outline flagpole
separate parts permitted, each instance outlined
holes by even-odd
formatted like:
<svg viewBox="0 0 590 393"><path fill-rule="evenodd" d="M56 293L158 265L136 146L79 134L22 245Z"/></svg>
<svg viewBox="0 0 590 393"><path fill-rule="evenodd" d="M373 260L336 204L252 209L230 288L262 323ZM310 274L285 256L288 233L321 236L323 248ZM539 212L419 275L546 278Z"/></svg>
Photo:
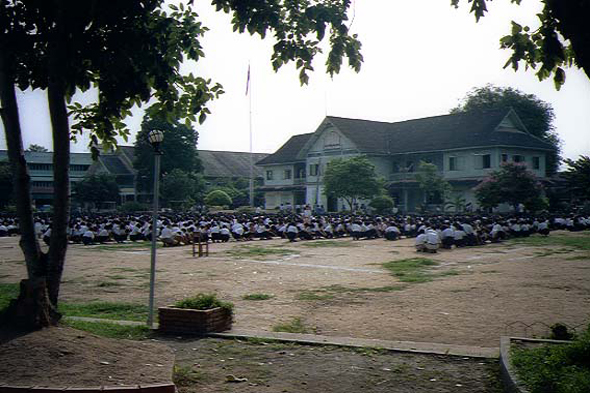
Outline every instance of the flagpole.
<svg viewBox="0 0 590 393"><path fill-rule="evenodd" d="M249 153L250 175L249 184L250 206L254 208L254 181L253 158L253 142L252 119L252 89L250 85L250 77L251 79L250 70L250 62L248 68L247 91L249 95Z"/></svg>

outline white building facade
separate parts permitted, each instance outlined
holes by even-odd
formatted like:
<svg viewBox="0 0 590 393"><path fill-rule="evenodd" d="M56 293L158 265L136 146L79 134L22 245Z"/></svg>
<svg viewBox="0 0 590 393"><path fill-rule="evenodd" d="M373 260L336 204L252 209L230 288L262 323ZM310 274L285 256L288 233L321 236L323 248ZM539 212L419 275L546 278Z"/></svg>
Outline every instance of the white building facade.
<svg viewBox="0 0 590 393"><path fill-rule="evenodd" d="M335 158L349 158L360 155L366 156L375 166L377 175L384 179L390 194L394 199L398 208L404 212L413 212L422 204L427 203L415 177L420 160L436 165L440 175L452 185L455 194L464 198L466 205L477 208L473 188L491 172L498 169L503 162L523 162L540 180L546 176L546 155L553 150L551 145L529 133L513 110L478 113L465 113L390 123L332 117L326 117L314 133L295 135L277 151L257 163L264 171L264 190L267 209L308 204L321 205L328 211L337 211L351 208L342 201L325 194L322 177L328 163Z"/></svg>

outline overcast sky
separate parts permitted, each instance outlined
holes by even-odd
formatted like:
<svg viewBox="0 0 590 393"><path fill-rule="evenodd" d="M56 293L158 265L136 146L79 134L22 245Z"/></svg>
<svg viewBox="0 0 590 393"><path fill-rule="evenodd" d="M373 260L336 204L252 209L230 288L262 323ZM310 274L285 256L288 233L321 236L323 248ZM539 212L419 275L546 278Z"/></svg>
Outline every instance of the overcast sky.
<svg viewBox="0 0 590 393"><path fill-rule="evenodd" d="M509 33L511 20L534 27L538 26L535 14L541 10L540 1L523 0L521 6L512 5L508 0L489 2L489 14L476 24L464 0L459 9L454 9L448 0L397 1L387 0L355 0L348 17L354 16L352 31L360 36L364 61L360 74L345 68L331 80L324 72L325 56L317 57L309 86L301 87L294 65L290 63L274 74L270 62L273 40L232 33L229 16L214 11L207 0L196 2L198 12L210 30L202 42L207 57L197 65L186 65L185 69L220 82L227 92L210 106L212 112L205 124L196 128L199 132L199 150L249 151L249 101L245 94L248 62L251 66L253 152L275 152L291 135L313 132L326 115L392 122L445 114L459 103L469 90L491 83L500 86L510 86L535 95L553 106L556 117L554 124L562 140L565 157L576 158L581 154L590 155L590 81L581 70L568 69L566 83L558 93L550 79L540 83L532 71L502 69L510 53L499 49L499 38ZM45 92L18 93L25 147L34 142L52 149ZM134 135L141 121L141 111L135 111L136 116L128 122ZM86 151L86 140L73 146L73 151ZM92 93L80 98L84 101L92 98ZM5 148L3 131L0 144Z"/></svg>

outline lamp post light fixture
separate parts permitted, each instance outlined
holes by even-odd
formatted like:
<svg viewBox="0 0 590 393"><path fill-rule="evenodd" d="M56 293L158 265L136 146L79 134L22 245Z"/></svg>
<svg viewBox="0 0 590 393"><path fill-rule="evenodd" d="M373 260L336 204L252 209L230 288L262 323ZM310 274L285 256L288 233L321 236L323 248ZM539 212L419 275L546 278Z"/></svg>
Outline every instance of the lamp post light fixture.
<svg viewBox="0 0 590 393"><path fill-rule="evenodd" d="M153 328L154 310L154 293L155 281L156 259L156 242L158 231L158 210L159 188L160 160L162 153L160 147L164 137L162 130L151 130L148 135L148 139L154 150L154 183L152 226L151 235L151 255L150 278L149 307L147 324L149 328Z"/></svg>

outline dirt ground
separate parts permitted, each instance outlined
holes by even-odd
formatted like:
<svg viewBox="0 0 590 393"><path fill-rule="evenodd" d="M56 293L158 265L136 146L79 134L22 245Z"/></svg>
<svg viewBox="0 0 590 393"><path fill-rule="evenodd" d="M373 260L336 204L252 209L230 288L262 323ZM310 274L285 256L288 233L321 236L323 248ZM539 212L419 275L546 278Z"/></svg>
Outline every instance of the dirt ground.
<svg viewBox="0 0 590 393"><path fill-rule="evenodd" d="M160 343L107 339L74 329L56 327L17 337L0 345L0 383L7 383L12 386L79 387L86 387L170 383L175 357L172 348Z"/></svg>
<svg viewBox="0 0 590 393"><path fill-rule="evenodd" d="M297 318L312 332L324 335L464 344L497 347L500 335L530 335L536 329L559 322L577 326L590 322L590 256L588 252L552 245L532 247L520 244L504 244L458 249L425 255L415 253L412 239L390 242L381 239L354 242L348 238L334 241L325 241L289 243L284 240L259 241L244 243L213 244L209 258L192 258L190 246L158 249L156 299L157 305L164 305L199 292L216 292L221 298L235 303L235 328L270 330L276 325ZM75 245L69 248L60 299L72 302L101 300L147 304L150 257L147 245L132 245L87 246ZM431 270L439 277L427 283L402 283L381 265L385 262L426 255L440 264ZM1 238L0 243L0 282L16 282L26 274L16 238ZM261 301L243 300L242 296L255 293L273 294L272 299ZM590 241L589 233L555 233L565 236L584 236Z"/></svg>
<svg viewBox="0 0 590 393"><path fill-rule="evenodd" d="M176 350L177 366L187 378L178 378L176 383L180 393L205 392L250 392L254 393L297 392L339 393L344 392L378 392L399 393L418 392L441 393L445 392L482 393L501 393L497 375L499 368L497 361L444 356L419 355L367 350L355 350L332 347L321 347L274 343L267 344L238 342L227 340L205 339L197 341L179 340L167 343ZM232 379L243 382L227 382Z"/></svg>

